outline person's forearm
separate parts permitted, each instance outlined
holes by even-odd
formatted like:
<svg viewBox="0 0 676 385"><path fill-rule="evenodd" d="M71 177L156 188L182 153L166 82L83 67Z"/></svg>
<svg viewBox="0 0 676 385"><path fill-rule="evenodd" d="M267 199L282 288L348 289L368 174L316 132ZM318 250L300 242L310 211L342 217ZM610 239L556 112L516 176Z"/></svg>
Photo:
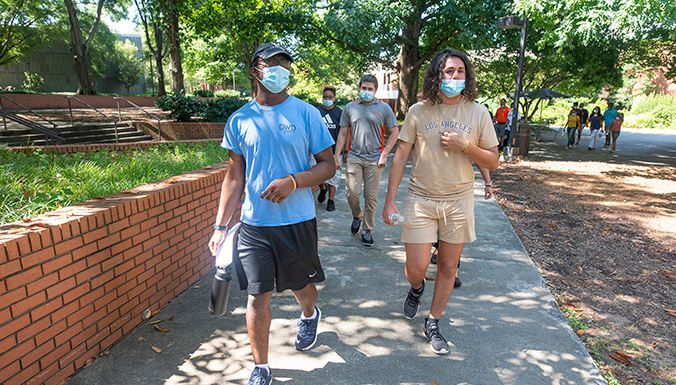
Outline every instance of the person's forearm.
<svg viewBox="0 0 676 385"><path fill-rule="evenodd" d="M216 217L215 224L221 226L227 226L231 217L241 200L241 198L244 192L244 181L230 178L226 177L223 182L221 192L218 211Z"/></svg>
<svg viewBox="0 0 676 385"><path fill-rule="evenodd" d="M402 141L400 144L401 148L396 151L391 165L388 180L388 185L385 202L386 205L394 203L397 191L402 179L407 161L410 154L410 149Z"/></svg>
<svg viewBox="0 0 676 385"><path fill-rule="evenodd" d="M347 135L347 127L340 127L339 133L336 142L336 146L334 156L335 159L336 157L338 160L342 153L346 143Z"/></svg>
<svg viewBox="0 0 676 385"><path fill-rule="evenodd" d="M487 183L491 183L490 170L484 167L480 166L478 166L478 168L482 177L486 184Z"/></svg>
<svg viewBox="0 0 676 385"><path fill-rule="evenodd" d="M399 131L398 127L394 127L390 129L390 131L388 139L384 148L384 153L387 154L391 151L398 139Z"/></svg>
<svg viewBox="0 0 676 385"><path fill-rule="evenodd" d="M292 174L297 184L297 188L313 187L322 184L335 175L336 169L333 159L331 157L330 160L317 160L317 164L305 171Z"/></svg>
<svg viewBox="0 0 676 385"><path fill-rule="evenodd" d="M499 162L499 158L497 148L497 146L489 149L483 149L473 144L469 144L463 152L468 155L472 161L474 161L479 167L483 167L489 170L494 170L498 168Z"/></svg>

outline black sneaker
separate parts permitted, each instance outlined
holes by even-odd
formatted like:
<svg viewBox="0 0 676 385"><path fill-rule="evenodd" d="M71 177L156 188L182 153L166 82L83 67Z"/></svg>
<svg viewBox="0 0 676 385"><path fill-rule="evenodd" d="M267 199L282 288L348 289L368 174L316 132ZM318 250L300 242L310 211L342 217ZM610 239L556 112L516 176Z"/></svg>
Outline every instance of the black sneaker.
<svg viewBox="0 0 676 385"><path fill-rule="evenodd" d="M335 204L333 200L329 199L327 202L326 212L327 211L335 211Z"/></svg>
<svg viewBox="0 0 676 385"><path fill-rule="evenodd" d="M424 291L425 285L425 280L423 279L421 287L417 290L413 289L413 286L409 291L404 301L403 310L404 316L409 319L413 319L417 315L420 305L420 299Z"/></svg>
<svg viewBox="0 0 676 385"><path fill-rule="evenodd" d="M362 220L358 218L354 218L351 227L351 234L353 235L357 235L359 232L359 228L360 230Z"/></svg>
<svg viewBox="0 0 676 385"><path fill-rule="evenodd" d="M313 347L316 342L317 338L317 329L321 316L321 312L315 305L315 309L317 316L313 319L303 320L302 318L299 322L299 329L295 343L295 349L300 351L304 351L309 349Z"/></svg>
<svg viewBox="0 0 676 385"><path fill-rule="evenodd" d="M454 288L458 288L461 287L462 283L460 279L456 275L454 283Z"/></svg>
<svg viewBox="0 0 676 385"><path fill-rule="evenodd" d="M433 319L425 318L424 335L428 339L431 348L433 352L439 355L444 355L449 353L450 351L447 341L444 338L440 333L438 326L438 320Z"/></svg>
<svg viewBox="0 0 676 385"><path fill-rule="evenodd" d="M434 249L436 250L432 253L430 261L431 264L437 264L438 250Z"/></svg>
<svg viewBox="0 0 676 385"><path fill-rule="evenodd" d="M327 188L323 188L322 190L320 187L320 191L317 199L318 203L322 203L325 201L327 192L328 190Z"/></svg>
<svg viewBox="0 0 676 385"><path fill-rule="evenodd" d="M267 385L271 384L272 380L272 374L267 371L263 368L255 367L247 384L248 385Z"/></svg>
<svg viewBox="0 0 676 385"><path fill-rule="evenodd" d="M363 234L362 232L362 242L364 246L368 247L372 247L374 244L374 243L370 230L366 230Z"/></svg>

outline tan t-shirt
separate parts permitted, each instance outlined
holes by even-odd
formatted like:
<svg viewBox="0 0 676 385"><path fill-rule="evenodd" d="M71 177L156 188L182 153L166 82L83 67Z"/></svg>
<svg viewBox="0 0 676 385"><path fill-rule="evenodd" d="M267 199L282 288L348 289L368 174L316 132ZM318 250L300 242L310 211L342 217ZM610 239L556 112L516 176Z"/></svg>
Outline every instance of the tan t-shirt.
<svg viewBox="0 0 676 385"><path fill-rule="evenodd" d="M409 193L420 197L443 201L473 195L474 172L471 159L460 151L450 151L443 148L440 141L442 135L446 130L459 133L473 144L485 149L497 146L498 142L488 109L476 103L470 102L463 98L457 105L434 104L427 102L420 102L410 107L398 138L405 142L414 144L412 152L412 169L409 184Z"/></svg>

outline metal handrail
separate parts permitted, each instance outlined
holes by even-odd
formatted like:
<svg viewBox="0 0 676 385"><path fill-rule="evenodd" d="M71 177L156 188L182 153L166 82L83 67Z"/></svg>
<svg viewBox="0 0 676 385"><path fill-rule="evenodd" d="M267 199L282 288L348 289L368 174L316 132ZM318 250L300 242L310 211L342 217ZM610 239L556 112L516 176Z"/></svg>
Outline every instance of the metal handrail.
<svg viewBox="0 0 676 385"><path fill-rule="evenodd" d="M2 103L2 98L6 99L27 111L43 120L47 122L53 126L53 128L57 128L59 126L58 125L27 107L12 99L4 95L0 95L0 109L2 109L3 108ZM4 129L7 130L7 125L5 119L3 115L3 119Z"/></svg>
<svg viewBox="0 0 676 385"><path fill-rule="evenodd" d="M29 128L40 133L45 135L47 143L50 143L50 138L55 140L57 144L61 144L66 140L54 132L45 127L40 124L11 113L7 110L0 108L0 116L2 116L4 121L5 117L6 118L16 122Z"/></svg>
<svg viewBox="0 0 676 385"><path fill-rule="evenodd" d="M121 99L125 101L137 109L140 110L158 121L158 140L162 142L161 129L161 117L159 117L147 111L146 110L127 99L123 97L119 96L113 98L117 101L118 111L118 118L120 122L122 119L121 115L120 100Z"/></svg>
<svg viewBox="0 0 676 385"><path fill-rule="evenodd" d="M73 117L72 112L71 99L74 99L103 116L114 124L115 139L116 143L119 143L117 122L112 118L103 113L87 103L80 99L75 96L65 96L68 100L68 105L70 114L71 124L73 124Z"/></svg>

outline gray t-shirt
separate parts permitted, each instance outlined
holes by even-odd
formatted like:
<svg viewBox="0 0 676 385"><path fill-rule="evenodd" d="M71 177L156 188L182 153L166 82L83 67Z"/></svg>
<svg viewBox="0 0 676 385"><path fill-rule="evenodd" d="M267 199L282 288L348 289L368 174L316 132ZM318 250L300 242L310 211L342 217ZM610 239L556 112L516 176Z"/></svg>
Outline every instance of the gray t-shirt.
<svg viewBox="0 0 676 385"><path fill-rule="evenodd" d="M384 147L384 139L385 129L389 129L398 126L396 118L391 108L388 104L375 99L370 103L366 104L359 99L350 103L345 107L341 116L340 123L340 127L351 127L351 137L349 157L354 157L369 161L377 161L379 158Z"/></svg>

